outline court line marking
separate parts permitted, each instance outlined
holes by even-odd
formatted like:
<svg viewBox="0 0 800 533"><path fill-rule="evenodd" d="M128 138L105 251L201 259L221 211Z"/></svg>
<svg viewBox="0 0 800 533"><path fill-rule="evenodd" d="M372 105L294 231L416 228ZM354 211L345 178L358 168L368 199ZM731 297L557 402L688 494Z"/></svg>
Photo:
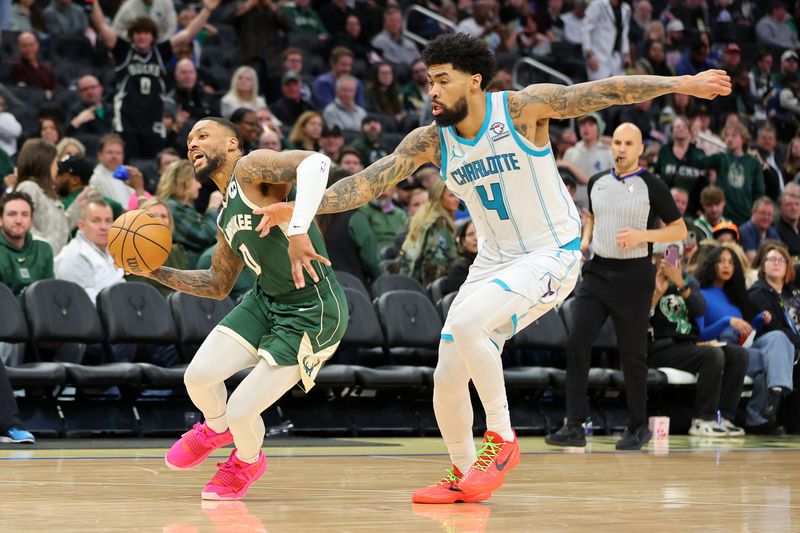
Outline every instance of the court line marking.
<svg viewBox="0 0 800 533"><path fill-rule="evenodd" d="M796 505L761 503L710 501L702 501L694 499L658 499L614 497L604 496L566 496L513 494L509 492L500 496L504 499L529 500L557 500L583 502L588 501L596 501L620 503L653 504L651 505L719 506L749 508L792 509L800 509L800 504ZM0 480L0 485L21 485L44 486L48 485L141 487L196 489L198 484L154 483L131 483L93 482L24 480ZM329 488L301 486L281 486L281 492L354 493L369 493L398 494L407 495L411 489L400 489L394 490L367 488L362 489L354 488L333 487ZM514 484L509 484L505 488L512 489ZM174 495L165 499L171 500Z"/></svg>
<svg viewBox="0 0 800 533"><path fill-rule="evenodd" d="M377 453L347 454L323 454L319 453L309 454L264 454L269 458L333 458L366 457L446 457L447 453L399 453L395 454ZM0 457L0 461L32 461L55 460L96 460L163 459L163 455L132 455L127 456L92 456L72 457L66 456L44 457ZM655 450L642 450L623 451L609 450L593 450L589 452L576 452L572 453L561 450L520 452L523 455L535 456L540 455L588 456L597 455L612 455L623 454L634 455L639 454L656 455ZM778 452L800 452L800 448L771 448L729 449L709 448L707 449L689 449L671 450L663 455L698 453L755 453ZM65 451L63 450L43 450L32 448L0 448L0 453L4 451L14 452L55 451ZM210 455L209 459L226 459L230 454L224 455ZM133 449L119 449L122 450L138 450L139 448Z"/></svg>

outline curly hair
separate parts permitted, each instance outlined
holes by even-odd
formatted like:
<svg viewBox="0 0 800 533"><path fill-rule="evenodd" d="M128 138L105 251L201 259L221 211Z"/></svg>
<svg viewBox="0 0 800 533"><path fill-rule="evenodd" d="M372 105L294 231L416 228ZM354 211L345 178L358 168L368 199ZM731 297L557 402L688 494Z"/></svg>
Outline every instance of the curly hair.
<svg viewBox="0 0 800 533"><path fill-rule="evenodd" d="M439 35L428 43L422 53L422 58L427 66L451 64L455 70L471 75L477 74L481 75L481 89L485 90L493 76L495 68L495 57L488 47L485 41L473 37L464 33L449 33Z"/></svg>
<svg viewBox="0 0 800 533"><path fill-rule="evenodd" d="M747 296L747 292L743 267L736 253L726 247L721 246L711 251L698 271L695 276L702 288L707 288L713 286L717 279L716 266L722 254L727 252L730 256L734 267L734 271L732 276L722 287L723 291L731 303L737 307L742 313L745 320L750 321L753 315Z"/></svg>

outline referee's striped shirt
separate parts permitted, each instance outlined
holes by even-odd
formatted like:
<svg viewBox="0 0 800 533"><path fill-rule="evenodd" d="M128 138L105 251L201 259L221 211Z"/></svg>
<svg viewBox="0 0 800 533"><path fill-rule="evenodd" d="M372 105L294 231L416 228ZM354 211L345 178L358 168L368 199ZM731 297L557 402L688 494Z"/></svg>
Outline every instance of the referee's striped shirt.
<svg viewBox="0 0 800 533"><path fill-rule="evenodd" d="M681 216L666 184L659 178L645 169L640 169L636 172L622 176L617 176L613 169L597 174L590 179L587 190L589 197L589 209L594 217L594 227L592 241L592 248L595 254L603 258L616 259L628 259L649 257L652 252L652 243L641 243L634 247L624 249L617 244L616 237L619 230L623 228L642 230L655 228L658 218L668 224L675 221Z"/></svg>

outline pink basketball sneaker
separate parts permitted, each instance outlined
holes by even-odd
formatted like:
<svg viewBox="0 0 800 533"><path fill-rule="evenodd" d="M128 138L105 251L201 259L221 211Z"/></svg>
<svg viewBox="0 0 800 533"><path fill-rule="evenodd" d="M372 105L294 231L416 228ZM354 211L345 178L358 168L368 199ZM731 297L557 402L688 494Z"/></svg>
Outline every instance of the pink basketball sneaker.
<svg viewBox="0 0 800 533"><path fill-rule="evenodd" d="M202 499L209 500L238 500L243 498L252 484L262 476L267 467L267 461L264 455L260 450L258 460L252 464L241 461L236 456L235 448L227 461L218 464L219 470L212 479L205 487L201 494Z"/></svg>
<svg viewBox="0 0 800 533"><path fill-rule="evenodd" d="M222 433L216 434L204 423L198 422L175 443L167 452L165 458L166 465L172 470L181 470L193 468L201 463L215 450L234 442L229 429Z"/></svg>

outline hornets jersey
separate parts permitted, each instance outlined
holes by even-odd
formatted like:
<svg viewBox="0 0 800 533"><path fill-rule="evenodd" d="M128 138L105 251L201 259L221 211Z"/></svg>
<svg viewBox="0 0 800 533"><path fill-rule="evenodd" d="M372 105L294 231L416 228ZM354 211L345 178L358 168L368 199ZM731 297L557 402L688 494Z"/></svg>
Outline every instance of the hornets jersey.
<svg viewBox="0 0 800 533"><path fill-rule="evenodd" d="M508 92L486 93L486 117L478 134L473 140L461 139L452 127L439 128L442 157L441 176L450 190L466 204L475 226L479 241L479 255L490 262L504 263L531 252L559 248L578 249L580 240L580 216L558 172L550 145L538 148L515 130L508 109Z"/></svg>

